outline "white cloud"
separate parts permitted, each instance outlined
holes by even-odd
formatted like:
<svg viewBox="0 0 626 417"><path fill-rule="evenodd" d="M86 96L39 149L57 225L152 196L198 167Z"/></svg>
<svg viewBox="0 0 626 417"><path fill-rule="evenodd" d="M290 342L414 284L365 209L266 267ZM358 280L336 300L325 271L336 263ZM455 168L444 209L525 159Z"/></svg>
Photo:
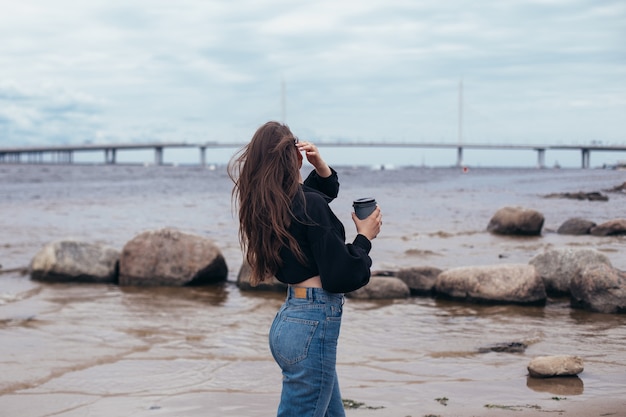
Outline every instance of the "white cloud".
<svg viewBox="0 0 626 417"><path fill-rule="evenodd" d="M179 2L152 0L70 2L66 0L0 0L4 12L0 16L0 133L10 143L100 140L121 141L146 140L246 140L262 121L281 118L281 81L286 82L287 120L293 129L316 138L432 140L456 141L458 83L464 79L466 117L464 121L468 139L490 139L512 142L594 136L600 123L607 140L625 140L626 55L623 48L626 5L619 0L600 3L585 0L496 2L492 0L439 2L403 0L323 1L186 0Z"/></svg>

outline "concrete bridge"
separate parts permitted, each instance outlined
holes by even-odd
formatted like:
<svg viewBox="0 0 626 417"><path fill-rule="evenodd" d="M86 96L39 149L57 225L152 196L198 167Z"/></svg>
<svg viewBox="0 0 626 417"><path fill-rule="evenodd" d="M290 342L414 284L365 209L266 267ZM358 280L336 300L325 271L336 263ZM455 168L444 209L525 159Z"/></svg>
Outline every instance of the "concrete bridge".
<svg viewBox="0 0 626 417"><path fill-rule="evenodd" d="M164 162L163 157L163 152L165 148L198 148L200 152L200 164L206 165L206 148L231 147L240 147L244 145L209 142L202 144L197 144L173 142L156 142L154 143L99 144L65 145L0 148L0 163L42 163L47 162L65 164L70 164L74 162L74 154L80 152L89 152L100 151L104 153L104 164L116 164L118 151L131 150L146 150L153 149L155 154L154 163L161 166Z"/></svg>
<svg viewBox="0 0 626 417"><path fill-rule="evenodd" d="M99 151L104 153L104 164L113 164L117 162L117 151L153 149L155 153L154 164L163 165L163 152L165 148L198 148L200 165L206 165L206 148L241 148L245 143L223 143L213 142L197 143L175 142L156 142L154 143L95 144L20 147L0 148L0 163L42 163L47 162L65 164L70 164L74 162L74 153ZM435 142L412 143L406 142L317 142L318 147L345 147L366 148L370 147L391 148L437 148L442 149L449 148L456 149L457 157L456 166L463 166L463 149L508 150L532 150L537 152L537 167L545 167L545 155L547 150L566 150L579 151L581 155L581 167L585 169L590 166L590 155L592 151L609 151L626 152L626 144L618 145L604 145L600 143L593 143L586 145L556 145L467 143L459 144Z"/></svg>

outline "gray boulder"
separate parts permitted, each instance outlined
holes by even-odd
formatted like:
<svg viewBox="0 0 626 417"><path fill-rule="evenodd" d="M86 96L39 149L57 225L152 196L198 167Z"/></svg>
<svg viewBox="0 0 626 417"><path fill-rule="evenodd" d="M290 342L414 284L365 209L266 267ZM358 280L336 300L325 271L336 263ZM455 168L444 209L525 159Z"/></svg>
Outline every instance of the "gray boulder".
<svg viewBox="0 0 626 417"><path fill-rule="evenodd" d="M544 283L547 293L553 295L566 295L570 293L570 283L573 278L579 276L583 268L591 264L601 263L611 265L609 258L605 255L594 249L579 249L562 248L548 250L531 258L529 264L535 267Z"/></svg>
<svg viewBox="0 0 626 417"><path fill-rule="evenodd" d="M607 264L592 264L583 269L581 274L573 278L570 285L571 295L571 303L572 307L582 308L601 313L626 313L626 272L614 268Z"/></svg>
<svg viewBox="0 0 626 417"><path fill-rule="evenodd" d="M536 236L540 235L545 220L542 214L535 210L518 207L505 207L498 210L491 219L487 227L488 231L494 234L509 235Z"/></svg>
<svg viewBox="0 0 626 417"><path fill-rule="evenodd" d="M435 287L436 293L455 299L478 302L526 304L545 304L546 294L544 284L536 270L533 266L524 264L504 264L500 265L460 267L454 268L442 272L436 279Z"/></svg>
<svg viewBox="0 0 626 417"><path fill-rule="evenodd" d="M596 236L605 236L626 235L626 219L614 219L609 221L608 221L591 228L590 230L590 234Z"/></svg>
<svg viewBox="0 0 626 417"><path fill-rule="evenodd" d="M441 269L433 267L414 267L410 268L402 269L396 273L396 277L402 280L409 288L412 295L431 295L434 291L435 282L437 277L442 271Z"/></svg>
<svg viewBox="0 0 626 417"><path fill-rule="evenodd" d="M591 228L595 227L596 223L585 219L579 218L571 218L564 222L557 230L557 234L574 235L585 235L590 234Z"/></svg>
<svg viewBox="0 0 626 417"><path fill-rule="evenodd" d="M174 229L166 228L154 231L147 231L138 235L125 244L120 256L119 273L119 285L165 286L202 285L226 281L228 271L225 260L219 249L213 241L204 237L182 232Z"/></svg>
<svg viewBox="0 0 626 417"><path fill-rule="evenodd" d="M358 299L389 299L406 298L410 296L410 289L403 281L396 277L378 276L372 276L368 284L357 290L346 294L346 297Z"/></svg>
<svg viewBox="0 0 626 417"><path fill-rule="evenodd" d="M538 378L545 378L559 376L576 376L584 370L583 359L577 356L567 355L560 355L558 356L542 356L533 358L527 367L530 376Z"/></svg>
<svg viewBox="0 0 626 417"><path fill-rule="evenodd" d="M279 281L277 278L273 277L270 281L266 281L253 286L250 281L251 273L251 268L248 262L244 260L238 274L236 284L238 288L244 291L268 291L281 292L286 293L287 285Z"/></svg>
<svg viewBox="0 0 626 417"><path fill-rule="evenodd" d="M117 282L117 265L120 253L117 249L108 246L72 240L62 240L46 244L34 257L31 262L30 269L31 279L40 281L53 282L113 283Z"/></svg>

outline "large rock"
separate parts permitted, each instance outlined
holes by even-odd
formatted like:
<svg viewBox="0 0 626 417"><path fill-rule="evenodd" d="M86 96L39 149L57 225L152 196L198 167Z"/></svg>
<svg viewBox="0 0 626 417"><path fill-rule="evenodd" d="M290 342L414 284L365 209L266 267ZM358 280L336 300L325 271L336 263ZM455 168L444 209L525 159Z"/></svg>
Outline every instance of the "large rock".
<svg viewBox="0 0 626 417"><path fill-rule="evenodd" d="M590 234L591 228L595 227L596 223L585 219L579 218L572 218L565 221L557 230L557 234L574 235L585 235Z"/></svg>
<svg viewBox="0 0 626 417"><path fill-rule="evenodd" d="M34 257L31 262L30 269L31 279L50 282L79 282L102 283L113 283L117 281L117 265L120 253L117 249L108 246L72 240L62 240L46 244Z"/></svg>
<svg viewBox="0 0 626 417"><path fill-rule="evenodd" d="M358 299L387 299L406 298L410 296L410 289L403 281L396 277L378 276L372 276L368 284L361 288L352 292L346 294L346 297Z"/></svg>
<svg viewBox="0 0 626 417"><path fill-rule="evenodd" d="M581 274L573 278L570 285L571 295L571 304L573 307L584 308L593 311L603 313L626 313L626 272L614 268L607 264L592 264L583 269Z"/></svg>
<svg viewBox="0 0 626 417"><path fill-rule="evenodd" d="M238 288L244 291L273 291L286 293L287 285L281 282L275 277L268 281L265 281L254 286L252 285L250 280L251 276L251 268L248 262L244 260L238 274L236 284Z"/></svg>
<svg viewBox="0 0 626 417"><path fill-rule="evenodd" d="M584 268L589 265L599 263L611 265L609 258L605 255L594 249L578 249L562 248L560 249L551 249L535 256L529 261L537 270L544 283L547 293L553 295L566 295L570 293L570 283L573 278L579 276Z"/></svg>
<svg viewBox="0 0 626 417"><path fill-rule="evenodd" d="M200 285L226 281L228 271L225 260L219 249L213 241L204 237L186 233L173 229L166 228L142 233L125 244L120 257L119 274L119 285L169 286Z"/></svg>
<svg viewBox="0 0 626 417"><path fill-rule="evenodd" d="M531 377L545 378L559 376L576 376L584 370L583 359L577 356L567 355L560 355L558 356L541 356L533 358L527 367L527 368Z"/></svg>
<svg viewBox="0 0 626 417"><path fill-rule="evenodd" d="M441 269L433 267L414 267L410 268L402 269L396 273L396 277L402 280L409 288L412 295L429 295L433 293L436 279L437 277L442 271Z"/></svg>
<svg viewBox="0 0 626 417"><path fill-rule="evenodd" d="M614 219L595 226L590 229L590 234L596 236L605 236L626 235L626 219Z"/></svg>
<svg viewBox="0 0 626 417"><path fill-rule="evenodd" d="M542 214L535 210L518 207L503 207L496 212L491 219L487 227L488 231L495 234L508 235L512 235L535 236L540 235L545 220Z"/></svg>
<svg viewBox="0 0 626 417"><path fill-rule="evenodd" d="M499 265L460 267L450 269L443 272L436 278L435 289L437 293L451 298L469 301L497 303L532 304L545 304L546 298L546 293L543 281L533 266L524 264L504 264Z"/></svg>

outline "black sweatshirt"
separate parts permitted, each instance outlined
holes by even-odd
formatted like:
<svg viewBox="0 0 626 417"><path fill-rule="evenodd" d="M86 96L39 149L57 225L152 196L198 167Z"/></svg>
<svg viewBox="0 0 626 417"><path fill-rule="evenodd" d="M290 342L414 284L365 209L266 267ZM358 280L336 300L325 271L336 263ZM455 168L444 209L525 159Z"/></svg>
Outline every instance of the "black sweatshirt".
<svg viewBox="0 0 626 417"><path fill-rule="evenodd" d="M345 244L345 230L343 225L330 208L328 204L338 195L339 183L336 171L332 169L332 175L326 178L320 177L315 171L311 172L301 187L303 193L298 193L292 203L292 210L295 217L290 224L289 231L298 243L307 261L305 266L299 262L288 246L284 245L280 253L283 264L275 274L279 281L289 284L297 284L309 278L320 275L323 289L335 293L346 293L360 288L369 282L372 262L369 253L372 244L365 236L358 234L352 243Z"/></svg>

